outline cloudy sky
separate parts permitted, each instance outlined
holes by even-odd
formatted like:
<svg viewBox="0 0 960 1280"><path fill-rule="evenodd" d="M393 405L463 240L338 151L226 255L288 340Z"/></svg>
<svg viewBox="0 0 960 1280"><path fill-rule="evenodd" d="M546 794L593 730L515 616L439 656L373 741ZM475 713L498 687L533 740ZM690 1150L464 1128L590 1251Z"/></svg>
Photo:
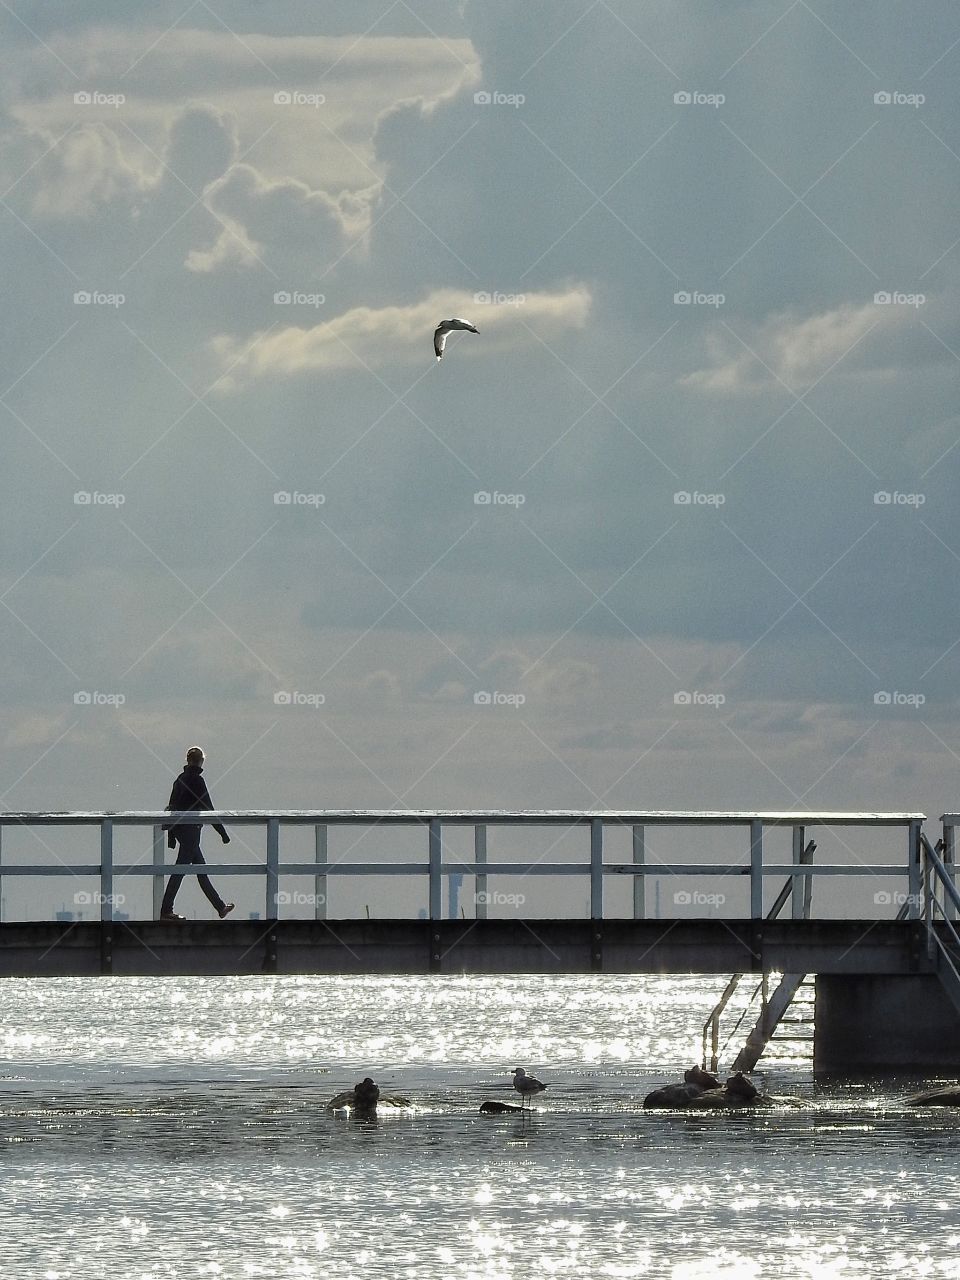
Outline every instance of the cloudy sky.
<svg viewBox="0 0 960 1280"><path fill-rule="evenodd" d="M2 241L0 669L3 736L0 803L11 810L160 808L189 743L205 746L212 794L221 807L917 808L933 816L958 807L960 241L958 237L960 14L951 0L728 0L333 0L284 4L13 0L0 6L0 237ZM431 330L446 315L466 315L480 332L454 336L437 366Z"/></svg>

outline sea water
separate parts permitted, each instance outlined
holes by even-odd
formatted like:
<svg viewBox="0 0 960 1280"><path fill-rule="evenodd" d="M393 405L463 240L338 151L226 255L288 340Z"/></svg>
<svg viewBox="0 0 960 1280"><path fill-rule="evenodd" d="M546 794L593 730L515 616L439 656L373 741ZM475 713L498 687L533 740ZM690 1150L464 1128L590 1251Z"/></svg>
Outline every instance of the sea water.
<svg viewBox="0 0 960 1280"><path fill-rule="evenodd" d="M3 1063L0 1084L0 1274L22 1280L137 1280L148 1277L519 1280L548 1277L669 1277L673 1280L791 1277L960 1277L958 1190L960 1111L906 1107L904 1097L934 1080L814 1083L808 1061L787 1057L753 1073L764 1090L795 1099L769 1109L728 1114L643 1111L643 1095L699 1059L701 1026L723 985L722 978L566 976L14 980L0 981ZM325 1102L367 1074L414 1105L366 1123L325 1109ZM526 1115L480 1116L482 1100L516 1101L509 1073L519 1064L549 1084Z"/></svg>

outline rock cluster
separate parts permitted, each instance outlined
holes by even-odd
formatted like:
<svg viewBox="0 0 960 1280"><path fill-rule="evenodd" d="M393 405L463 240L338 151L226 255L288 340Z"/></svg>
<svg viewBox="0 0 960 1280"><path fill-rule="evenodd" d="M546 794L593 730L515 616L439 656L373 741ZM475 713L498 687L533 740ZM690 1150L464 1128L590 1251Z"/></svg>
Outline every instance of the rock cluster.
<svg viewBox="0 0 960 1280"><path fill-rule="evenodd" d="M664 1085L647 1095L643 1103L645 1109L706 1109L739 1108L769 1103L771 1099L760 1093L749 1079L739 1072L722 1084L716 1076L696 1066L684 1072L684 1083Z"/></svg>

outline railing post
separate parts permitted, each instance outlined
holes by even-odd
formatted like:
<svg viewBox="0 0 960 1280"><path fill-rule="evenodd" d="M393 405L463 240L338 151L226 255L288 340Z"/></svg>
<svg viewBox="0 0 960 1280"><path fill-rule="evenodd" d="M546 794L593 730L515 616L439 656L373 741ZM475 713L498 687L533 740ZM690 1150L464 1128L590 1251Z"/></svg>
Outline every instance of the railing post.
<svg viewBox="0 0 960 1280"><path fill-rule="evenodd" d="M634 875L633 880L633 915L635 920L645 919L645 875ZM632 829L633 862L637 866L643 866L645 862L645 830L643 825L634 825Z"/></svg>
<svg viewBox="0 0 960 1280"><path fill-rule="evenodd" d="M942 833L942 858L947 875L951 884L956 888L955 859L955 829L953 825L944 823ZM957 911L952 899L949 894L944 894L944 913L947 920L954 921L957 917Z"/></svg>
<svg viewBox="0 0 960 1280"><path fill-rule="evenodd" d="M101 921L110 923L113 918L113 824L111 819L103 818L100 824L100 861L101 865L100 890Z"/></svg>
<svg viewBox="0 0 960 1280"><path fill-rule="evenodd" d="M485 873L478 872L475 876L475 916L478 920L487 918L487 877ZM485 865L487 861L487 829L485 824L477 824L474 829L474 860L477 865Z"/></svg>
<svg viewBox="0 0 960 1280"><path fill-rule="evenodd" d="M429 874L428 907L429 919L433 921L442 919L442 893L441 860L442 847L441 832L441 821L437 818L432 818L429 823Z"/></svg>
<svg viewBox="0 0 960 1280"><path fill-rule="evenodd" d="M269 921L278 919L278 905L277 898L279 886L278 879L279 845L279 819L270 817L267 821L266 846L266 889L265 900L266 917Z"/></svg>
<svg viewBox="0 0 960 1280"><path fill-rule="evenodd" d="M154 872L151 878L152 890L152 918L157 921L160 915L164 890L164 878L162 873ZM152 831L152 859L154 867L160 865L164 860L165 843L163 830L161 825L154 825Z"/></svg>
<svg viewBox="0 0 960 1280"><path fill-rule="evenodd" d="M911 820L908 830L908 891L909 897L907 919L918 920L922 918L924 907L922 898L923 890L921 861L922 851L920 839L920 823Z"/></svg>
<svg viewBox="0 0 960 1280"><path fill-rule="evenodd" d="M590 823L590 916L591 920L602 920L603 916L603 821L599 818L591 818Z"/></svg>
<svg viewBox="0 0 960 1280"><path fill-rule="evenodd" d="M793 876L791 890L791 909L792 919L796 920L805 918L804 911L806 896L806 888L810 877ZM803 853L805 845L805 827L795 825L792 830L792 860L795 865L800 865L803 861Z"/></svg>
<svg viewBox="0 0 960 1280"><path fill-rule="evenodd" d="M326 919L327 913L327 875L318 873L315 876L315 919L319 920ZM328 827L324 824L316 824L315 829L315 859L318 864L326 864L328 859Z"/></svg>
<svg viewBox="0 0 960 1280"><path fill-rule="evenodd" d="M753 818L750 823L750 865L751 869L750 880L751 918L757 920L763 917L762 835L762 821Z"/></svg>

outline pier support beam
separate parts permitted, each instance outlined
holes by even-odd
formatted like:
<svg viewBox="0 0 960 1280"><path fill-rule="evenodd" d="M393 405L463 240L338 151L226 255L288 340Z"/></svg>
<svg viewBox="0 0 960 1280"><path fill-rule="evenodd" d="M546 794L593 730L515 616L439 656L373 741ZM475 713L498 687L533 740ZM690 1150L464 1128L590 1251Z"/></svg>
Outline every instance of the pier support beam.
<svg viewBox="0 0 960 1280"><path fill-rule="evenodd" d="M946 1070L954 1074L960 1061L960 1017L936 974L896 975L855 975L819 974L816 979L814 1073L827 1074Z"/></svg>

